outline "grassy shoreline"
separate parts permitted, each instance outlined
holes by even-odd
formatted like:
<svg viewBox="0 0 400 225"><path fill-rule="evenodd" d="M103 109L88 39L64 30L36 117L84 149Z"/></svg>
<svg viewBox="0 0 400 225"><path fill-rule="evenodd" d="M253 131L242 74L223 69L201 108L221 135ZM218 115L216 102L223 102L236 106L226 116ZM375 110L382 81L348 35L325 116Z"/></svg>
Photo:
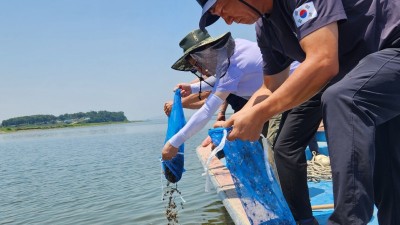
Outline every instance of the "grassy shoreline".
<svg viewBox="0 0 400 225"><path fill-rule="evenodd" d="M133 121L113 122L92 123L85 123L65 124L60 124L40 125L29 125L14 127L0 127L0 134L10 133L22 131L37 130L46 130L51 129L70 128L79 127L94 126L98 126L116 124L133 123L138 122L142 122L142 120L137 120L139 121Z"/></svg>

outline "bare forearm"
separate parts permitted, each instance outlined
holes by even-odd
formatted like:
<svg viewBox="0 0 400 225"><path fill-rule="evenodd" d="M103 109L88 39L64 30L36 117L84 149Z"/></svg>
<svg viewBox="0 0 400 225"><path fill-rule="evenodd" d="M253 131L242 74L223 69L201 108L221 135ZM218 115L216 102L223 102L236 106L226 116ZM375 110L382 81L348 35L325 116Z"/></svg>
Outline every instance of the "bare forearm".
<svg viewBox="0 0 400 225"><path fill-rule="evenodd" d="M300 42L300 44L305 53L306 57L302 63L283 84L278 87L270 96L263 101L253 106L250 109L236 113L227 121L222 126L229 127L233 126L233 130L229 134L227 140L233 140L238 139L254 141L258 139L261 132L263 123L268 120L273 116L284 111L292 108L309 99L323 88L339 71L338 52L338 32L336 23L332 23L313 32L304 37ZM257 98L258 93L253 97Z"/></svg>
<svg viewBox="0 0 400 225"><path fill-rule="evenodd" d="M264 83L251 97L246 104L242 109L243 110L244 110L248 109L261 102L265 100L271 93L266 87Z"/></svg>
<svg viewBox="0 0 400 225"><path fill-rule="evenodd" d="M200 101L198 93L192 94L186 97L182 98L182 105L184 108L193 109L197 109L201 108L201 107L204 103L206 98L209 96L210 92L203 92L205 93L201 93L201 99Z"/></svg>
<svg viewBox="0 0 400 225"><path fill-rule="evenodd" d="M192 103L184 105L183 107L189 109L199 109L204 105L205 101L206 98L203 99L196 102L192 102Z"/></svg>
<svg viewBox="0 0 400 225"><path fill-rule="evenodd" d="M267 99L261 103L253 107L253 110L259 111L261 116L267 120L274 115L278 114L295 107L308 100L317 93L328 83L332 76L332 72L329 66L317 62L305 60L288 79Z"/></svg>
<svg viewBox="0 0 400 225"><path fill-rule="evenodd" d="M336 23L332 23L315 31L304 38L299 43L306 54L306 58L298 68L294 70L293 74L267 99L263 102L255 106L254 109L259 112L263 119L267 120L272 116L297 106L309 99L321 90L339 71L338 52L338 32Z"/></svg>
<svg viewBox="0 0 400 225"><path fill-rule="evenodd" d="M228 105L227 101L225 100L223 104L219 107L219 111L217 115L217 121L225 121L226 117L225 119L225 115Z"/></svg>
<svg viewBox="0 0 400 225"><path fill-rule="evenodd" d="M225 113L228 106L228 104L225 100L224 102L219 108L219 112Z"/></svg>

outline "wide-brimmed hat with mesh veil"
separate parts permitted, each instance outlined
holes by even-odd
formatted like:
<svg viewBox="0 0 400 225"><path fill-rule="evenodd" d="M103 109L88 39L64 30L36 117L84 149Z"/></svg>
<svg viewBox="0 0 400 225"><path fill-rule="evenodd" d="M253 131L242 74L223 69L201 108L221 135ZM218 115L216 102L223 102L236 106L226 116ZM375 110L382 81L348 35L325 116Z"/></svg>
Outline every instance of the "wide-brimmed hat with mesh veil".
<svg viewBox="0 0 400 225"><path fill-rule="evenodd" d="M198 29L191 32L183 38L179 44L179 46L183 49L184 53L183 56L178 59L171 67L173 69L183 71L190 71L194 69L192 65L186 60L186 57L191 53L195 52L200 49L204 48L205 46L210 45L219 41L227 40L231 37L231 33L229 32L215 38L211 37L206 30L202 30Z"/></svg>

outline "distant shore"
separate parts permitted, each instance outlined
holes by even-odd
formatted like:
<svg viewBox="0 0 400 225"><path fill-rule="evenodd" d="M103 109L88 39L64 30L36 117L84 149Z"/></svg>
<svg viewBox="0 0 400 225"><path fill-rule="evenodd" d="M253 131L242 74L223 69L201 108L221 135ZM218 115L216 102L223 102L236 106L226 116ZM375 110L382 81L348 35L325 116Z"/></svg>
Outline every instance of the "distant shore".
<svg viewBox="0 0 400 225"><path fill-rule="evenodd" d="M38 130L56 129L65 128L81 127L92 126L110 125L113 124L120 124L129 123L142 122L145 120L139 120L135 121L131 121L115 122L111 122L91 123L80 123L64 124L34 125L28 125L12 127L0 127L0 134L3 134L17 132L21 131Z"/></svg>

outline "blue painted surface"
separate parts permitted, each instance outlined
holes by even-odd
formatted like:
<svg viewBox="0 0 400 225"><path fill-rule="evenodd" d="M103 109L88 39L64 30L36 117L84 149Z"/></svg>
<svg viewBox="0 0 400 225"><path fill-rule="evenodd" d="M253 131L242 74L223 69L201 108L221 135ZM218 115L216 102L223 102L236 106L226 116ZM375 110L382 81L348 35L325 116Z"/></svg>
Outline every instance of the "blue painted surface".
<svg viewBox="0 0 400 225"><path fill-rule="evenodd" d="M311 205L333 204L333 199L332 182L330 181L322 181L320 182L308 182L309 190L311 201ZM334 209L326 209L324 210L314 210L313 213L314 216L318 221L320 225L324 225L326 224L329 217L332 213ZM369 224L370 225L378 225L377 217L376 212L377 214L377 210L375 207L373 216Z"/></svg>
<svg viewBox="0 0 400 225"><path fill-rule="evenodd" d="M318 141L317 141L319 149L319 153L325 155L329 155L327 143L326 142ZM305 151L306 157L307 160L311 160L312 156L312 154L308 146L307 147Z"/></svg>
<svg viewBox="0 0 400 225"><path fill-rule="evenodd" d="M327 143L325 133L324 131L319 131L316 133L316 137L319 149L319 153L323 154L324 155L329 155ZM312 156L311 152L308 146L307 147L305 151L307 160L311 160Z"/></svg>
<svg viewBox="0 0 400 225"><path fill-rule="evenodd" d="M311 198L311 205L333 204L333 198L332 181L322 181L320 182L308 182L310 198ZM319 153L326 155L329 155L328 148L326 140L325 132L321 131L317 131L316 138L318 143L319 149ZM334 209L326 209L322 210L314 210L313 213L314 216L318 221L320 225L325 225L329 217L332 213ZM373 217L368 225L378 225L377 216L377 210L375 206ZM306 149L306 157L308 161L313 157L308 147Z"/></svg>
<svg viewBox="0 0 400 225"><path fill-rule="evenodd" d="M317 131L316 136L317 141L326 142L326 136L324 131Z"/></svg>

